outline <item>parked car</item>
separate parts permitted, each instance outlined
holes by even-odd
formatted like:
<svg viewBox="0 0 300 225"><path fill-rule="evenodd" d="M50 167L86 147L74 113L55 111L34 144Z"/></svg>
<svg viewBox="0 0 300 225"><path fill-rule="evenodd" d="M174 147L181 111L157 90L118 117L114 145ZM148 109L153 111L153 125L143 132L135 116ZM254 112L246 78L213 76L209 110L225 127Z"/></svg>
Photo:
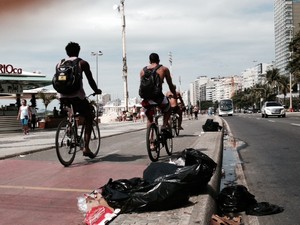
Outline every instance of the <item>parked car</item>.
<svg viewBox="0 0 300 225"><path fill-rule="evenodd" d="M262 118L267 118L269 116L275 116L282 117L286 117L286 111L283 105L275 101L266 101L263 105L261 111Z"/></svg>

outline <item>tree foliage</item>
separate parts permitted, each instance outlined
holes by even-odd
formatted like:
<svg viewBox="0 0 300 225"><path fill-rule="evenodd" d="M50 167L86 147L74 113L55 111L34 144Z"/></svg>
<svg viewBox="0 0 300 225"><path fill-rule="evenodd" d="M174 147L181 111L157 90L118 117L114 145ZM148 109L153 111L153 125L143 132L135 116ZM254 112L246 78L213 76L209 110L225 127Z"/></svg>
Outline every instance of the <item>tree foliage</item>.
<svg viewBox="0 0 300 225"><path fill-rule="evenodd" d="M300 31L299 31L292 40L289 45L289 49L291 53L291 56L289 62L287 66L287 70L288 70L298 79L296 80L300 80Z"/></svg>
<svg viewBox="0 0 300 225"><path fill-rule="evenodd" d="M45 94L47 93L42 92L38 92L38 98L42 99L43 103L45 106L45 113L46 113L48 105L55 99L56 99L56 95L53 94L49 95Z"/></svg>

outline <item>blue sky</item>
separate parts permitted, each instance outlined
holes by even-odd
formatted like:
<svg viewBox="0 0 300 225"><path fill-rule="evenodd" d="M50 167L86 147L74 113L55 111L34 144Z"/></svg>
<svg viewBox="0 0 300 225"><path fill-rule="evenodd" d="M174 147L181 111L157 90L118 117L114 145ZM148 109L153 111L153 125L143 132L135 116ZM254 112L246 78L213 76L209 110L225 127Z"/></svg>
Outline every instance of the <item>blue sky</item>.
<svg viewBox="0 0 300 225"><path fill-rule="evenodd" d="M168 53L172 52L173 60L172 71L175 83L179 86L178 80L181 76L181 90L186 90L193 81L199 76L206 75L210 77L221 76L240 75L242 71L260 62L271 63L274 59L274 38L273 1L267 0L253 0L249 1L233 0L196 1L192 0L163 0L157 1L135 0L125 0L126 30L126 41L128 68L128 85L130 98L138 96L139 73L143 66L148 63L148 55L152 52L157 52L160 56L162 65L170 66ZM11 64L26 71L40 71L51 78L54 72L55 64L65 56L64 46L70 41L78 42L81 46L81 57L89 62L95 75L96 60L90 52L102 50L103 56L99 57L99 66L98 81L103 92L111 94L113 98L123 98L121 19L120 14L112 8L114 4L121 4L118 0L107 1L103 0L55 0L51 1L43 0L2 0L0 11L1 40L0 49L0 64Z"/></svg>

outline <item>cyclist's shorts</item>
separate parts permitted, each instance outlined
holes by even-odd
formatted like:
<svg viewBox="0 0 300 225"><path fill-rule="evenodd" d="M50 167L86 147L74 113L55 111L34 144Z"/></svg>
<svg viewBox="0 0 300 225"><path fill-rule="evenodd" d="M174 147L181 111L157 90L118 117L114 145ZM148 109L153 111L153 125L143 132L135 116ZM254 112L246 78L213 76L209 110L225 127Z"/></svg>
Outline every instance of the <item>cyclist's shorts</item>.
<svg viewBox="0 0 300 225"><path fill-rule="evenodd" d="M70 106L72 103L74 111L74 112L78 112L79 114L83 116L87 119L91 119L91 121L94 117L94 110L93 106L89 103L87 99L81 99L77 97L75 98L61 98L60 101L64 106Z"/></svg>
<svg viewBox="0 0 300 225"><path fill-rule="evenodd" d="M174 107L171 107L171 110L174 112L176 112L181 109L180 108L178 105Z"/></svg>
<svg viewBox="0 0 300 225"><path fill-rule="evenodd" d="M141 103L141 104L145 109L145 113L147 110L147 109L151 108L153 106L157 106L162 110L160 111L165 112L169 111L170 107L170 104L168 99L165 95L164 97L160 104L156 102L153 100L143 100Z"/></svg>

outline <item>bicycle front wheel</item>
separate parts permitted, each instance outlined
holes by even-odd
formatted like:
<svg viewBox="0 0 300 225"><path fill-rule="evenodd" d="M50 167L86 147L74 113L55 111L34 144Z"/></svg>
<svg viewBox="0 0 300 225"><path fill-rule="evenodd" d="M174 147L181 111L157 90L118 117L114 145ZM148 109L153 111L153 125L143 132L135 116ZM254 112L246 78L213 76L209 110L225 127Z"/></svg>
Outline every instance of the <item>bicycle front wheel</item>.
<svg viewBox="0 0 300 225"><path fill-rule="evenodd" d="M151 161L155 162L158 161L160 152L160 146L158 134L158 129L156 125L155 124L151 124L147 129L146 136L146 143L148 155Z"/></svg>
<svg viewBox="0 0 300 225"><path fill-rule="evenodd" d="M66 167L70 165L71 165L74 160L76 153L76 133L73 126L72 125L67 119L64 120L59 123L56 133L55 142L57 156L61 164L65 166Z"/></svg>
<svg viewBox="0 0 300 225"><path fill-rule="evenodd" d="M99 152L101 143L100 129L99 126L96 121L93 121L92 128L91 137L89 146L91 151L94 155L96 157Z"/></svg>

